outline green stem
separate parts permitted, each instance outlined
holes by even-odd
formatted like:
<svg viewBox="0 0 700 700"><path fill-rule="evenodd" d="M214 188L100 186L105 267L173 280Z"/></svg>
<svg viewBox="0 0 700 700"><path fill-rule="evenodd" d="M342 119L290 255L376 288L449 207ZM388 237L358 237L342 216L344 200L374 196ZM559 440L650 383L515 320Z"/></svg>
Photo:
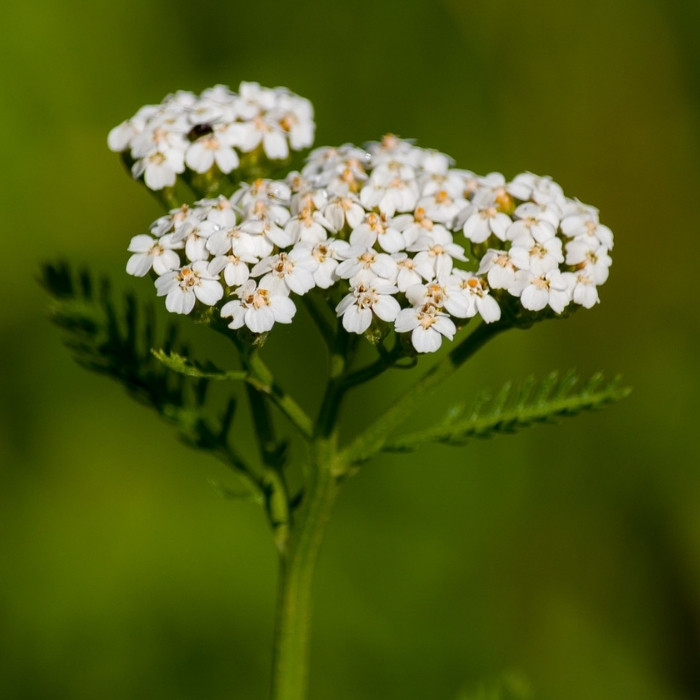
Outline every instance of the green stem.
<svg viewBox="0 0 700 700"><path fill-rule="evenodd" d="M302 301L309 315L317 327L326 344L329 349L333 347L337 332L337 319L331 315L331 311L327 303L316 294L307 294L302 296Z"/></svg>
<svg viewBox="0 0 700 700"><path fill-rule="evenodd" d="M289 507L289 493L284 474L285 446L276 441L272 418L264 395L250 385L246 386L263 468L262 487L265 499L265 506L277 549L282 552L286 549L289 537L290 518Z"/></svg>
<svg viewBox="0 0 700 700"><path fill-rule="evenodd" d="M312 580L320 547L333 504L339 490L339 484L335 476L338 458L333 440L318 439L312 443L311 466L303 502L295 518L287 549L280 552L280 565L273 661L271 700L305 700L307 691L310 632Z"/></svg>
<svg viewBox="0 0 700 700"><path fill-rule="evenodd" d="M311 438L313 431L312 421L298 403L275 382L272 373L257 352L253 352L246 355L242 352L243 361L249 373L248 383L265 394L292 423L304 437Z"/></svg>
<svg viewBox="0 0 700 700"><path fill-rule="evenodd" d="M389 438L391 432L416 409L436 387L450 376L470 357L489 340L501 331L512 326L506 322L498 322L491 324L481 324L466 338L446 356L425 373L421 379L396 401L343 451L343 463L349 466L355 465L366 460L382 448Z"/></svg>
<svg viewBox="0 0 700 700"><path fill-rule="evenodd" d="M323 438L328 438L332 435L337 434L337 417L344 391L343 382L347 367L351 360L352 350L352 343L348 333L341 331L335 337L333 345L330 350L328 375L329 377L324 396L317 417L314 434Z"/></svg>

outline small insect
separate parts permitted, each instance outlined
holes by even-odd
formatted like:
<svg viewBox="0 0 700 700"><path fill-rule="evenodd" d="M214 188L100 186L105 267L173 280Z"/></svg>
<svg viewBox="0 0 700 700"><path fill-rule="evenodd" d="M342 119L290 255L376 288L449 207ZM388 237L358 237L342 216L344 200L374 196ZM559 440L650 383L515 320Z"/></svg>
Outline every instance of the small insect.
<svg viewBox="0 0 700 700"><path fill-rule="evenodd" d="M189 132L188 131L187 137L190 141L194 141L201 137L211 133L213 133L213 125L206 123L201 123L193 126Z"/></svg>

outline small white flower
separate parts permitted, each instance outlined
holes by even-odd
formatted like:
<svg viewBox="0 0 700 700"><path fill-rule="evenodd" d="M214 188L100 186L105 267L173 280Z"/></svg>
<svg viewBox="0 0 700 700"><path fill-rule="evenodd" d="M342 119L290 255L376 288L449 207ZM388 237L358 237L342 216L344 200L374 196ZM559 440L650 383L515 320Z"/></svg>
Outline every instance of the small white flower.
<svg viewBox="0 0 700 700"><path fill-rule="evenodd" d="M216 135L212 133L198 139L188 147L185 157L185 162L188 167L199 173L206 173L215 163L222 173L229 173L239 165L239 159L235 150Z"/></svg>
<svg viewBox="0 0 700 700"><path fill-rule="evenodd" d="M423 278L415 268L415 262L413 258L402 252L392 254L392 258L396 261L398 272L396 279L396 285L401 292L405 292L410 287L417 284L420 284Z"/></svg>
<svg viewBox="0 0 700 700"><path fill-rule="evenodd" d="M395 320L400 310L399 302L391 295L399 291L396 287L380 279L367 277L353 288L350 294L346 295L336 307L337 316L342 316L342 325L348 332L363 333L370 327L374 315L387 322L391 322Z"/></svg>
<svg viewBox="0 0 700 700"><path fill-rule="evenodd" d="M144 128L146 122L145 119L140 119L135 117L125 121L113 128L108 135L108 147L115 152L121 152L128 149L133 138L139 134Z"/></svg>
<svg viewBox="0 0 700 700"><path fill-rule="evenodd" d="M493 233L500 241L505 241L507 237L507 231L512 222L509 216L499 211L495 205L488 205L481 208L475 205L469 205L458 215L457 226L461 226L465 236L474 243L484 243Z"/></svg>
<svg viewBox="0 0 700 700"><path fill-rule="evenodd" d="M261 206L266 210L270 209L274 212L274 207L289 201L291 196L291 191L288 183L260 178L249 184L243 184L231 198L232 203L243 211L246 216L258 213ZM285 222L291 214L287 212Z"/></svg>
<svg viewBox="0 0 700 700"><path fill-rule="evenodd" d="M216 224L209 221L198 221L195 219L191 219L184 222L176 231L173 235L174 240L178 242L184 242L186 258L191 261L206 260L210 257L207 248L207 240L213 234L219 231L220 227Z"/></svg>
<svg viewBox="0 0 700 700"><path fill-rule="evenodd" d="M263 236L264 226L262 222L258 222L256 227L249 221L244 231L243 224L226 228L220 228L212 233L206 240L206 249L215 256L225 255L231 252L236 255L244 255L259 259L272 253L273 245Z"/></svg>
<svg viewBox="0 0 700 700"><path fill-rule="evenodd" d="M152 268L157 275L161 275L169 271L179 268L181 264L179 256L174 250L177 246L170 235L164 236L156 240L145 234L133 237L127 250L135 254L128 259L126 270L128 274L139 277L145 276Z"/></svg>
<svg viewBox="0 0 700 700"><path fill-rule="evenodd" d="M560 208L564 205L565 198L561 187L548 176L538 176L531 173L523 173L515 177L509 187L518 199L525 200L530 199L536 203L544 206L553 205Z"/></svg>
<svg viewBox="0 0 700 700"><path fill-rule="evenodd" d="M452 197L446 189L441 189L419 199L416 205L424 211L426 216L436 222L445 223L451 222L459 212L463 209L465 203L464 199Z"/></svg>
<svg viewBox="0 0 700 700"><path fill-rule="evenodd" d="M241 82L238 92L239 96L236 102L236 116L243 120L250 120L260 113L268 111L274 107L276 103L276 96L273 90L261 86L255 82Z"/></svg>
<svg viewBox="0 0 700 700"><path fill-rule="evenodd" d="M331 195L342 196L351 192L356 193L367 178L366 169L370 162L372 156L364 150L351 145L347 145L336 148L325 147L313 150L307 159L307 163L302 170L303 175L312 179L320 187L326 188Z"/></svg>
<svg viewBox="0 0 700 700"><path fill-rule="evenodd" d="M172 233L186 221L192 218L199 220L198 214L188 204L183 204L181 207L171 210L168 214L161 217L154 222L150 227L151 233L159 238L165 234Z"/></svg>
<svg viewBox="0 0 700 700"><path fill-rule="evenodd" d="M222 228L228 228L234 226L236 222L236 213L230 200L222 195L216 198L200 200L197 204L204 212L204 218Z"/></svg>
<svg viewBox="0 0 700 700"><path fill-rule="evenodd" d="M273 111L279 125L288 136L292 149L299 150L309 147L313 143L315 128L313 110L311 102L290 93L280 95L277 106Z"/></svg>
<svg viewBox="0 0 700 700"><path fill-rule="evenodd" d="M465 188L464 171L454 169L450 169L444 173L432 172L424 172L420 174L418 178L420 190L421 200L442 190L446 192L453 200L462 200L464 207ZM472 172L468 175L474 177Z"/></svg>
<svg viewBox="0 0 700 700"><path fill-rule="evenodd" d="M468 272L457 270L454 275L460 280L460 286L466 293L470 305L469 312L465 315L469 318L475 316L477 312L482 318L485 323L491 323L499 320L501 316L501 310L496 300L489 294L489 290L487 285L483 279Z"/></svg>
<svg viewBox="0 0 700 700"><path fill-rule="evenodd" d="M342 249L338 252L345 259L337 266L336 273L340 278L349 280L352 285L357 275L363 272L369 272L385 280L393 282L398 271L396 261L389 255L359 246L350 246L346 249Z"/></svg>
<svg viewBox="0 0 700 700"><path fill-rule="evenodd" d="M289 154L289 146L282 127L272 118L268 116L257 115L251 121L232 124L228 131L232 144L245 153L252 151L262 144L262 148L269 160L285 160Z"/></svg>
<svg viewBox="0 0 700 700"><path fill-rule="evenodd" d="M257 263L250 273L254 276L264 275L260 281L260 285L276 293L283 291L287 293L292 292L302 295L315 286L313 274L318 264L308 248L297 246L288 253L284 252L264 259Z"/></svg>
<svg viewBox="0 0 700 700"><path fill-rule="evenodd" d="M184 172L185 168L184 157L180 150L170 148L168 149L155 151L135 162L132 167L132 173L135 178L139 178L143 175L145 184L148 188L156 191L174 185L178 174Z"/></svg>
<svg viewBox="0 0 700 700"><path fill-rule="evenodd" d="M131 156L136 159L147 157L157 152L176 151L182 155L188 142L183 135L190 129L183 117L176 117L170 120L159 119L156 123L152 123L130 141Z"/></svg>
<svg viewBox="0 0 700 700"><path fill-rule="evenodd" d="M451 234L443 227L435 227L431 232L421 235L414 244L409 247L409 251L419 251L415 258L415 268L425 279L442 278L451 272L454 260L467 261L463 248L454 242Z"/></svg>
<svg viewBox="0 0 700 700"><path fill-rule="evenodd" d="M402 212L413 210L416 205L419 193L415 178L405 179L397 175L388 181L377 175L376 169L360 191L360 200L363 206L367 209L377 208L381 213L387 216L393 216L397 211Z"/></svg>
<svg viewBox="0 0 700 700"><path fill-rule="evenodd" d="M566 264L572 266L577 269L585 269L587 275L593 280L595 284L600 285L607 281L612 260L608 254L607 248L602 245L599 245L597 239L593 241L578 238L567 243L566 248Z"/></svg>
<svg viewBox="0 0 700 700"><path fill-rule="evenodd" d="M296 308L292 300L283 294L274 292L263 285L257 286L254 280L249 280L237 289L235 293L238 298L228 302L221 308L221 314L223 318L232 317L229 328L238 329L245 325L254 333L262 333L270 330L275 323L291 323L292 319L296 312Z"/></svg>
<svg viewBox="0 0 700 700"><path fill-rule="evenodd" d="M400 333L411 331L411 342L418 353L436 352L441 346L443 336L451 340L456 332L455 325L450 317L428 304L421 307L401 310L397 315L395 322L395 330Z"/></svg>
<svg viewBox="0 0 700 700"><path fill-rule="evenodd" d="M328 239L315 245L311 251L311 254L318 264L313 273L313 277L315 285L323 289L329 289L338 279L335 272L341 258L341 251L348 248L347 242Z"/></svg>
<svg viewBox="0 0 700 700"><path fill-rule="evenodd" d="M444 232L448 231L442 224L434 222L431 218L427 216L425 210L421 207L417 207L412 214L403 214L393 219L393 226L401 232L404 238L405 246L410 249L415 244L419 237L431 234L436 229Z"/></svg>
<svg viewBox="0 0 700 700"><path fill-rule="evenodd" d="M214 275L210 273L206 261L197 261L178 270L167 272L156 279L155 284L158 296L166 296L166 308L173 313L187 314L191 312L197 299L206 305L213 306L223 297L223 288Z"/></svg>
<svg viewBox="0 0 700 700"><path fill-rule="evenodd" d="M302 210L307 209L314 211L323 209L328 201L328 195L325 190L314 187L308 178L296 171L291 171L285 179L285 183L288 185L290 194L289 199L289 207L292 215L298 215Z"/></svg>
<svg viewBox="0 0 700 700"><path fill-rule="evenodd" d="M564 262L561 239L553 237L541 242L536 241L530 234L523 233L513 244L509 251L510 259L517 268L530 271L537 276L543 275L550 270L557 268L559 264Z"/></svg>
<svg viewBox="0 0 700 700"><path fill-rule="evenodd" d="M428 305L435 307L440 311L444 309L453 316L459 318L468 318L471 303L456 279L449 279L444 283L434 281L424 285L420 284L409 287L406 291L406 298L414 307L418 308Z"/></svg>
<svg viewBox="0 0 700 700"><path fill-rule="evenodd" d="M250 275L249 264L254 264L258 261L254 256L233 254L218 256L212 259L209 264L209 271L214 275L219 276L223 271L223 276L226 283L229 287L236 287L241 285L247 281Z"/></svg>
<svg viewBox="0 0 700 700"><path fill-rule="evenodd" d="M404 239L401 234L383 214L379 214L374 212L370 212L365 216L364 221L350 233L350 245L370 249L376 242L386 253L394 253L404 248Z"/></svg>
<svg viewBox="0 0 700 700"><path fill-rule="evenodd" d="M513 206L513 198L509 191L509 186L506 182L505 178L500 172L493 172L484 176L477 178L478 187L474 190L472 198L472 204L480 209L484 209L489 207L494 206L502 210L511 210Z"/></svg>
<svg viewBox="0 0 700 700"><path fill-rule="evenodd" d="M481 260L477 273L479 275L486 275L489 286L494 289L509 289L515 282L515 276L517 268L508 251L489 249Z"/></svg>
<svg viewBox="0 0 700 700"><path fill-rule="evenodd" d="M323 210L323 214L325 218L329 223L331 232L337 233L347 226L352 229L360 225L365 217L366 211L355 195L349 193L343 196L336 196L330 200Z"/></svg>
<svg viewBox="0 0 700 700"><path fill-rule="evenodd" d="M420 149L420 155L418 165L421 171L429 176L437 175L447 177L449 168L454 162L450 156L433 149Z"/></svg>
<svg viewBox="0 0 700 700"><path fill-rule="evenodd" d="M570 285L573 301L577 304L589 309L599 302L599 297L596 284L592 278L587 275L585 269L574 273L567 272L562 274L566 278Z"/></svg>
<svg viewBox="0 0 700 700"><path fill-rule="evenodd" d="M290 218L285 227L285 232L290 240L294 243L301 241L313 244L318 243L324 240L328 237L328 229L332 228L330 224L323 216L320 212L305 208L296 216Z"/></svg>
<svg viewBox="0 0 700 700"><path fill-rule="evenodd" d="M558 213L550 208L541 208L535 204L528 202L519 206L514 213L517 218L509 227L506 234L508 240L515 241L522 236L528 236L540 242L546 241L554 237L559 223Z"/></svg>
<svg viewBox="0 0 700 700"><path fill-rule="evenodd" d="M597 217L589 213L567 216L561 223L562 232L568 237L574 238L580 240L587 241L591 244L597 243L608 249L613 249L613 235L611 230L598 222Z"/></svg>
<svg viewBox="0 0 700 700"><path fill-rule="evenodd" d="M557 313L561 313L571 301L570 287L569 282L558 269L553 269L543 275L538 276L526 270L522 270L516 273L516 280L513 286L508 291L515 296L519 296L523 307L528 310L539 311L548 306Z"/></svg>

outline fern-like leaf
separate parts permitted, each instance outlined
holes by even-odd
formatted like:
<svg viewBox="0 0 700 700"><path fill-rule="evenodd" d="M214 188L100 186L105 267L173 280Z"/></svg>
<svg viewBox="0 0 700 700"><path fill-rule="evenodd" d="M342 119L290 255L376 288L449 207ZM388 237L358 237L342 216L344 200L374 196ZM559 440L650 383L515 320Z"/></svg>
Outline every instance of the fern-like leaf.
<svg viewBox="0 0 700 700"><path fill-rule="evenodd" d="M582 384L575 372L570 371L561 376L555 371L539 382L530 377L515 389L509 382L494 396L484 393L477 396L471 410L465 413L462 407L450 409L446 417L439 425L402 436L388 442L383 449L389 451L407 451L427 442L441 442L453 445L461 445L473 438L486 438L501 433L512 433L536 423L552 422L561 417L575 415L583 411L598 409L609 403L623 399L632 389L623 386L619 376L605 382L602 374L596 374Z"/></svg>
<svg viewBox="0 0 700 700"><path fill-rule="evenodd" d="M92 371L108 376L122 384L131 396L141 403L154 409L158 414L176 427L181 438L186 444L212 453L240 474L252 486L252 472L228 443L235 410L235 402L231 400L219 418L213 422L205 419L203 413L210 378L204 370L172 371L171 362L155 357L152 348L156 344L163 348L160 352L164 358L181 358L183 368L188 351L186 346L178 342L176 327L170 323L162 333L157 333L153 306L138 303L132 295L126 294L118 304L108 282L105 278L96 285L87 272L73 273L66 263L44 265L41 281L53 300L50 310L51 320L64 331L64 341L80 365Z"/></svg>

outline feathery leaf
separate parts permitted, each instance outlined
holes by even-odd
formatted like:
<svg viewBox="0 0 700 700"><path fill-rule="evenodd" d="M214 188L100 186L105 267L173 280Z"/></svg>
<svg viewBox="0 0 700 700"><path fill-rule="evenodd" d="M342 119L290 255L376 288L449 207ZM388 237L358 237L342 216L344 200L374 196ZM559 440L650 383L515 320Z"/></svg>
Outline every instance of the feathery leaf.
<svg viewBox="0 0 700 700"><path fill-rule="evenodd" d="M154 409L159 415L176 426L182 440L188 445L211 452L244 478L255 482L255 476L228 442L236 403L231 399L221 417L212 424L202 416L210 379L235 378L215 376L214 368L204 368L186 362L187 348L177 339L177 329L170 323L160 334L156 332L155 316L151 304L141 304L128 293L118 305L108 281L102 278L96 286L86 270L75 275L65 263L44 265L41 282L53 298L49 316L65 333L64 341L80 366L115 379L139 402ZM162 350L153 353L152 346L157 336L161 337Z"/></svg>
<svg viewBox="0 0 700 700"><path fill-rule="evenodd" d="M450 409L443 422L436 426L401 436L387 443L383 450L392 451L407 451L427 442L441 442L453 445L461 445L471 438L487 438L499 433L512 433L536 423L551 422L562 416L571 416L586 410L595 410L609 403L623 399L630 393L631 388L622 386L619 375L606 383L601 373L597 373L584 383L580 383L575 371L568 371L561 377L555 371L538 383L531 376L515 389L507 382L493 399L486 391L477 396L472 409L466 413L467 418L455 420L454 409Z"/></svg>

